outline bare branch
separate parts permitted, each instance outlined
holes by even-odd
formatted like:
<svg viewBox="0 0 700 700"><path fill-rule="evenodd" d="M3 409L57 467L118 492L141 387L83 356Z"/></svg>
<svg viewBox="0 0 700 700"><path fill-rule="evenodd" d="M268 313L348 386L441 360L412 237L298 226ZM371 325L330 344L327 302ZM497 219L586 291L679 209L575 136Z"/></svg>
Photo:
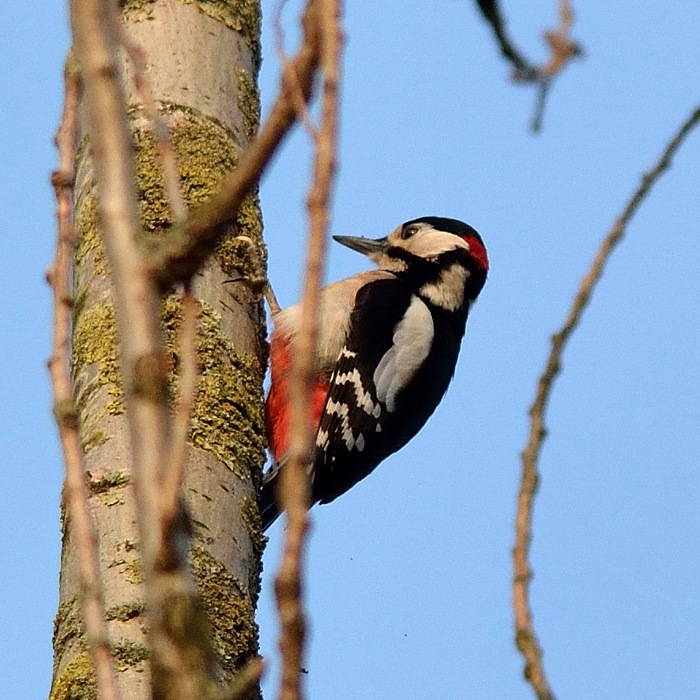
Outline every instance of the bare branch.
<svg viewBox="0 0 700 700"><path fill-rule="evenodd" d="M99 696L104 700L118 700L119 696L113 669L110 643L104 615L103 585L100 577L97 540L88 505L89 493L87 486L79 430L77 410L72 394L69 372L69 352L73 305L70 289L71 264L75 242L75 233L72 222L72 192L75 175L75 156L78 128L78 109L82 88L81 77L73 55L69 53L65 70L65 100L61 123L55 140L59 155L59 166L52 176L57 208L58 235L55 259L46 276L53 289L53 346L49 366L53 392L54 414L58 427L66 471L64 496L72 535L76 543L81 579L81 609L85 625L87 644L91 654Z"/></svg>
<svg viewBox="0 0 700 700"><path fill-rule="evenodd" d="M316 140L318 136L316 128L314 124L305 98L295 72L290 71L290 90L289 95L295 108L298 119L301 120L308 134L312 139ZM282 12L287 0L279 0L275 9L273 17L273 25L275 32L275 47L277 56L281 66L286 70L290 63L289 58L285 50L285 40L284 29L282 25Z"/></svg>
<svg viewBox="0 0 700 700"><path fill-rule="evenodd" d="M306 626L302 600L302 578L305 538L308 528L308 509L310 500L308 467L313 458L313 439L316 426L312 422L310 399L316 370L315 363L321 283L323 274L330 202L336 167L336 151L338 118L340 58L342 43L340 20L341 7L339 0L322 0L320 17L322 56L324 75L322 119L318 134L313 186L308 197L310 228L302 311L302 320L296 345L289 385L291 409L289 457L282 470L280 499L287 516L287 527L284 553L275 587L282 630L280 640L283 663L280 700L297 700L302 697L300 673L303 666Z"/></svg>
<svg viewBox="0 0 700 700"><path fill-rule="evenodd" d="M538 83L536 103L533 116L530 125L531 131L535 133L539 132L542 126L547 97L548 95L551 84L551 80L544 80Z"/></svg>
<svg viewBox="0 0 700 700"><path fill-rule="evenodd" d="M244 283L256 294L262 294L267 302L273 318L281 309L269 279L259 279L240 276L226 281L229 282L240 282ZM249 248L250 254L259 254L255 243L250 237L243 235L237 235L234 240L243 241Z"/></svg>
<svg viewBox="0 0 700 700"><path fill-rule="evenodd" d="M539 700L551 700L554 696L546 679L542 658L542 652L535 634L529 597L529 588L532 576L529 560L529 551L532 538L532 521L534 501L539 481L539 459L546 433L545 416L554 382L561 368L561 356L572 333L579 323L583 313L614 249L626 233L627 225L658 179L669 167L672 159L684 140L700 121L700 107L697 107L667 145L654 167L643 176L641 183L602 242L589 270L582 282L563 326L552 336L551 349L545 369L538 382L536 395L530 410L530 429L528 443L522 454L522 473L516 518L516 537L513 551L514 563L513 601L515 615L516 643L525 659L525 676L531 684Z"/></svg>
<svg viewBox="0 0 700 700"><path fill-rule="evenodd" d="M270 309L271 314L273 317L282 310L273 289L270 284L266 284L264 293L266 300Z"/></svg>
<svg viewBox="0 0 700 700"><path fill-rule="evenodd" d="M218 193L204 204L192 210L182 225L176 225L151 252L150 259L151 274L161 289L167 289L176 282L189 279L213 250L224 234L226 225L232 222L243 198L257 183L279 145L295 122L297 114L292 94L299 89L306 100L310 100L315 75L319 64L320 48L318 16L321 0L309 0L302 22L304 30L303 43L295 59L287 64L283 74L281 91L260 134L243 156L238 166L224 180Z"/></svg>
<svg viewBox="0 0 700 700"><path fill-rule="evenodd" d="M491 26L499 45L500 50L503 56L513 65L514 71L522 75L534 75L537 70L533 64L517 49L507 33L504 19L501 13L497 0L477 0L477 5L484 18Z"/></svg>
<svg viewBox="0 0 700 700"><path fill-rule="evenodd" d="M570 39L570 31L573 24L574 15L568 0L559 0L559 7L560 25L558 29L545 31L544 37L551 50L550 59L546 64L536 69L535 78L520 77L516 78L526 82L534 80L538 87L535 109L530 128L535 134L541 129L547 97L554 77L561 71L572 58L583 55L583 51L579 44Z"/></svg>
<svg viewBox="0 0 700 700"><path fill-rule="evenodd" d="M570 38L570 34L574 19L573 11L568 0L559 0L559 27L555 30L548 30L544 32L544 37L550 48L551 54L549 61L538 70L541 79L550 80L574 57L582 54L581 47Z"/></svg>
<svg viewBox="0 0 700 700"><path fill-rule="evenodd" d="M500 48L502 55L514 66L511 76L514 81L524 83L535 83L538 89L534 116L531 122L531 131L536 132L540 131L547 96L553 79L568 63L572 58L583 55L582 47L570 38L570 33L573 23L574 13L568 0L558 0L559 10L559 27L555 30L544 31L544 38L551 52L548 62L539 66L525 57L515 46L507 34L504 21L497 0L477 0L477 4L483 16L491 26Z"/></svg>

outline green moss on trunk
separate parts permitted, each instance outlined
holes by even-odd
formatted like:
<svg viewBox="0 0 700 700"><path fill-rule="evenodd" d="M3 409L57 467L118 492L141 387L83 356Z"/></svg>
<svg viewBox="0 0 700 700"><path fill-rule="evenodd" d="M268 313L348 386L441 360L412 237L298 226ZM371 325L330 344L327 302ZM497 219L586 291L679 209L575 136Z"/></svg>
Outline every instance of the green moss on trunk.
<svg viewBox="0 0 700 700"><path fill-rule="evenodd" d="M97 386L105 387L108 394L114 398L106 406L107 412L115 415L123 412L123 392L119 367L115 308L111 301L99 301L85 308L75 320L74 324L71 362L74 375L88 365L97 365ZM85 406L91 392L87 388L78 399L78 409L81 420L81 424L85 424ZM89 417L92 424L99 419L99 416L93 414Z"/></svg>
<svg viewBox="0 0 700 700"><path fill-rule="evenodd" d="M84 650L75 656L55 679L50 692L49 700L98 700L98 696L93 668L89 652Z"/></svg>
<svg viewBox="0 0 700 700"><path fill-rule="evenodd" d="M209 620L213 636L213 646L219 663L226 673L231 676L243 666L249 658L258 653L258 630L254 615L255 610L247 591L227 570L202 547L195 545L192 551L192 562L204 609Z"/></svg>
<svg viewBox="0 0 700 700"><path fill-rule="evenodd" d="M259 482L265 447L261 391L263 368L257 356L237 353L230 339L221 331L219 313L200 302L196 347L201 369L192 415L190 437L193 445L212 453L242 479L252 474L255 482ZM176 331L180 324L181 306L179 298L171 296L164 302L163 321L167 339L166 349L173 359L173 367L177 367L180 362ZM177 392L177 377L173 374L171 378Z"/></svg>

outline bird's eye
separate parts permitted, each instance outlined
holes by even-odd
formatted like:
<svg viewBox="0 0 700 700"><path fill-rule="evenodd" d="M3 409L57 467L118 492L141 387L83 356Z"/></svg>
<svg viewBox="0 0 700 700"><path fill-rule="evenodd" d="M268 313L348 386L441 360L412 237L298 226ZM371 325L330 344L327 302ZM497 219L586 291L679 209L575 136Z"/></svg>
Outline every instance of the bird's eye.
<svg viewBox="0 0 700 700"><path fill-rule="evenodd" d="M404 228L402 232L402 238L405 240L411 238L418 230L418 226L412 225Z"/></svg>

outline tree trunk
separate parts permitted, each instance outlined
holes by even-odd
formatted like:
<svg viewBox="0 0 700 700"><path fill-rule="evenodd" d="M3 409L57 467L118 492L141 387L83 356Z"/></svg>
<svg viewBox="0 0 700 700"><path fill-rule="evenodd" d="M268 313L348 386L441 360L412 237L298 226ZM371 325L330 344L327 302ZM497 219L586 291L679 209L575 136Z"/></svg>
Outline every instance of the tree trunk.
<svg viewBox="0 0 700 700"><path fill-rule="evenodd" d="M265 265L258 198L250 195L238 212L237 225L192 283L200 308L197 342L201 373L193 410L184 495L193 525L192 566L210 625L219 681L227 681L258 648L254 611L259 587L260 559L263 543L255 497L264 455L261 388L265 365L264 318L260 300L249 284L224 282L232 278L261 278ZM131 483L129 443L124 412L114 305L110 277L100 237L88 132L83 128L78 154L75 193L75 222L79 238L75 257L72 368L74 395L78 407L92 513L97 532L108 627L122 699L150 698L147 629L138 548L137 524ZM260 9L258 0L208 2L126 0L122 16L131 39L146 51L150 84L167 125L178 160L184 195L189 204L198 204L214 192L222 176L233 168L257 129L260 114L256 83L259 60ZM79 611L80 581L75 548L64 511L59 607L54 630L54 669L51 700L97 697ZM127 67L125 71L134 139L144 235L156 237L172 223L152 124L139 108ZM163 301L163 326L166 351L171 367L173 395L177 393L179 297L172 293Z"/></svg>

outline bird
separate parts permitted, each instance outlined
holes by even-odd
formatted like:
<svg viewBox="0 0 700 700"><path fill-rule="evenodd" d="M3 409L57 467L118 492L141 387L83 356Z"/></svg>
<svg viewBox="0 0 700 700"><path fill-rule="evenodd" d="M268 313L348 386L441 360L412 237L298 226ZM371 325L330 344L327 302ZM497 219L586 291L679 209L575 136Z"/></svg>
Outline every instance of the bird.
<svg viewBox="0 0 700 700"><path fill-rule="evenodd" d="M368 257L377 267L325 286L321 292L315 374L311 402L314 424L317 428L313 458L309 468L312 504L328 504L370 474L384 459L400 449L418 433L441 401L453 376L469 312L485 284L489 268L488 254L480 234L472 226L453 218L427 216L405 222L387 236L375 239L358 236L332 236L337 242ZM289 443L290 412L288 382L296 338L301 322L301 304L297 304L273 314L274 329L270 338L270 387L265 406L265 428L273 465L263 477L259 505L264 531L280 516L276 485Z"/></svg>

